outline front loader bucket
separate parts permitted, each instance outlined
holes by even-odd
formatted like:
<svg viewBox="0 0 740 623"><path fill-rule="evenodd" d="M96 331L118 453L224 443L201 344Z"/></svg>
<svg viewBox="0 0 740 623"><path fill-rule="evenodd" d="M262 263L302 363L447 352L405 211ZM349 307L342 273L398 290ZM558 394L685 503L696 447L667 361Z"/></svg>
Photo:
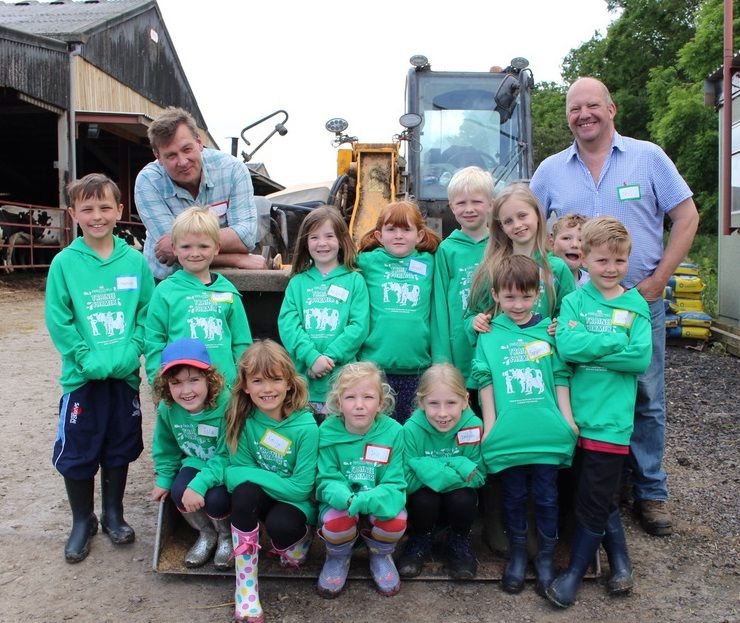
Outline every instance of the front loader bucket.
<svg viewBox="0 0 740 623"><path fill-rule="evenodd" d="M225 576L233 575L233 570L219 571L210 563L198 568L186 568L183 562L184 555L195 540L197 534L182 518L172 501L168 498L159 505L153 562L154 571L161 574ZM298 569L288 569L281 567L277 559L269 556L270 543L263 531L259 570L260 578L286 578L317 579L324 561L324 544L318 537L314 539L307 562ZM479 562L476 581L500 581L507 560L494 552L484 542L483 516L474 522L473 535L473 547ZM422 580L449 580L445 565L444 532L437 537L433 551L433 559L426 563L421 575L409 581ZM371 580L366 550L358 538L358 545L353 555L349 579ZM558 549L557 562L561 567L567 565L567 547L561 544ZM592 567L586 577L598 577L600 569ZM403 540L396 552L396 558L404 545ZM530 568L529 579L535 579Z"/></svg>

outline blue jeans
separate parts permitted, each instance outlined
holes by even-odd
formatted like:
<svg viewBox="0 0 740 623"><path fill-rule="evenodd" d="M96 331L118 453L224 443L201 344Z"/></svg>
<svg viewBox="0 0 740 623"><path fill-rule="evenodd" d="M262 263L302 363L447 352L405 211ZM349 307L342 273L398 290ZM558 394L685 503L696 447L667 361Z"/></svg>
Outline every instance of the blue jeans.
<svg viewBox="0 0 740 623"><path fill-rule="evenodd" d="M527 503L530 487L535 506L535 518L537 527L542 534L550 538L557 537L558 513L558 502L557 481L559 470L558 465L535 464L511 467L500 472L500 476L502 488L502 503L506 525L508 530L521 533L527 531Z"/></svg>
<svg viewBox="0 0 740 623"><path fill-rule="evenodd" d="M666 420L665 397L665 312L663 300L649 302L652 325L652 358L650 366L645 373L638 377L637 398L635 408L634 430L631 438L629 463L635 500L666 500L668 495L666 474L662 467L665 445L665 424Z"/></svg>

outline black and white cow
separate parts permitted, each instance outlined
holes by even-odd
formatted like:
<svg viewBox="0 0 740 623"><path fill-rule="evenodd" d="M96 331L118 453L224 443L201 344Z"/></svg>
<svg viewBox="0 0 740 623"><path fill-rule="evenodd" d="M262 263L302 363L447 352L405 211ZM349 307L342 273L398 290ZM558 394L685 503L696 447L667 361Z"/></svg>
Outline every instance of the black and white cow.
<svg viewBox="0 0 740 623"><path fill-rule="evenodd" d="M146 229L143 224L135 222L128 222L126 223L118 223L113 230L113 234L121 238L130 246L139 251L143 251L143 247L146 236Z"/></svg>
<svg viewBox="0 0 740 623"><path fill-rule="evenodd" d="M63 236L64 218L64 211L58 210L9 205L1 205L0 210L0 238L2 242L2 265L5 271L9 273L13 271L14 260L17 253L16 246L23 245L32 245L38 247L60 248Z"/></svg>

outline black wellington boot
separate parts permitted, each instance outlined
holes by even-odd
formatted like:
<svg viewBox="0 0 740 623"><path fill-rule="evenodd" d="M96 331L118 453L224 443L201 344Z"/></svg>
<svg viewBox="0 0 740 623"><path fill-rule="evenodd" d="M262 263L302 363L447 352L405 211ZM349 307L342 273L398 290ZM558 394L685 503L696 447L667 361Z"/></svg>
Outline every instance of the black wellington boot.
<svg viewBox="0 0 740 623"><path fill-rule="evenodd" d="M615 509L608 518L606 529L602 542L608 558L610 569L610 575L607 581L606 588L608 594L615 595L628 593L634 585L632 567L628 552L627 545L619 509Z"/></svg>
<svg viewBox="0 0 740 623"><path fill-rule="evenodd" d="M505 592L512 593L518 593L523 590L526 570L528 560L527 549L527 531L519 532L509 529L508 531L509 547L509 561L504 570L501 583L502 588Z"/></svg>
<svg viewBox="0 0 740 623"><path fill-rule="evenodd" d="M135 539L135 532L126 522L123 516L123 498L125 490L128 469L128 465L116 468L102 468L101 486L102 490L102 496L101 525L103 532L107 534L113 543L117 545L132 543Z"/></svg>
<svg viewBox="0 0 740 623"><path fill-rule="evenodd" d="M545 591L555 578L555 570L553 558L555 548L558 542L557 535L553 538L548 537L538 530L539 540L539 547L534 562L537 578L535 589L540 596L545 596Z"/></svg>
<svg viewBox="0 0 740 623"><path fill-rule="evenodd" d="M603 533L594 533L577 523L571 542L570 562L568 568L558 576L545 591L546 596L550 602L562 608L567 608L573 605L584 575L589 565L593 560L603 537Z"/></svg>
<svg viewBox="0 0 740 623"><path fill-rule="evenodd" d="M94 479L76 480L64 478L65 485L73 519L72 529L64 549L65 560L69 563L77 563L85 559L89 553L89 545L91 537L97 533L98 527L98 520L93 511L94 501Z"/></svg>

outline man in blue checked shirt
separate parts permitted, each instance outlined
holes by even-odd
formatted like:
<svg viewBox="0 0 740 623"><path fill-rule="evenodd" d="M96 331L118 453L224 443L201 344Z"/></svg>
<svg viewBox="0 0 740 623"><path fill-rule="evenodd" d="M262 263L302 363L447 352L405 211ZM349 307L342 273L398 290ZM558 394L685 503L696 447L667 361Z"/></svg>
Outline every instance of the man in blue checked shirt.
<svg viewBox="0 0 740 623"><path fill-rule="evenodd" d="M630 446L630 463L635 507L645 531L656 536L670 535L672 531L671 515L668 506L667 478L662 466L665 442L665 412L664 379L665 342L663 290L672 273L689 251L700 219L690 189L666 154L656 144L621 136L615 129L614 120L617 110L606 86L596 78L579 78L569 89L566 99L566 118L575 140L570 147L544 160L532 177L531 189L538 198L546 215L573 212L589 217L610 215L623 222L632 236L633 246L624 287L636 287L649 303L652 315L653 353L651 367L639 378L634 428ZM666 213L672 224L668 245L663 249L663 226Z"/></svg>
<svg viewBox="0 0 740 623"><path fill-rule="evenodd" d="M135 200L138 212L147 230L144 254L155 277L161 281L176 269L170 234L175 217L189 207L196 205L207 207L218 216L221 227L220 238L220 251L211 266L253 269L265 268L265 258L248 253L256 244L257 216L250 174L245 164L228 154L203 147L194 118L182 108L170 107L155 119L148 129L148 137L156 159L141 170L135 182Z"/></svg>

